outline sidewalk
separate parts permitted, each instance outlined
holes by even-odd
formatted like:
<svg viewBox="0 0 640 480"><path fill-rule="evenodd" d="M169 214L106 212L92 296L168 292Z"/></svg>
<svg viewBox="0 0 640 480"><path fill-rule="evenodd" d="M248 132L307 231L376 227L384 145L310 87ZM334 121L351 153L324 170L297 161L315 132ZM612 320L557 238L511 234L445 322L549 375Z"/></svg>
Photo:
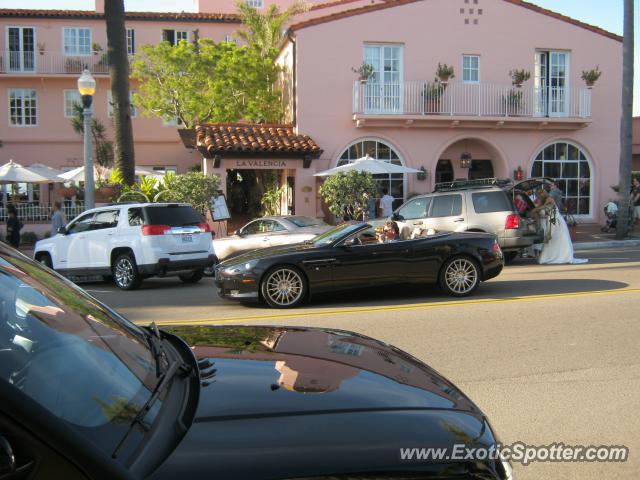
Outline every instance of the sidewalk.
<svg viewBox="0 0 640 480"><path fill-rule="evenodd" d="M601 249L621 247L640 246L640 226L636 225L634 230L628 238L624 240L615 240L615 230L612 230L610 234L601 232L602 225L596 224L580 224L577 226L576 239L574 242L574 250L580 250Z"/></svg>

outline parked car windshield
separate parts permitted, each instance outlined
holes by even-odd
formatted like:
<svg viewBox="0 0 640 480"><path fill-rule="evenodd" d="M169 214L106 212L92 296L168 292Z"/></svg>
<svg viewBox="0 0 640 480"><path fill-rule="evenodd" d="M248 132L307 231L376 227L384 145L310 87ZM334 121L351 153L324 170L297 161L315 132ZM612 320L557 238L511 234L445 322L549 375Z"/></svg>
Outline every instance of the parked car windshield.
<svg viewBox="0 0 640 480"><path fill-rule="evenodd" d="M189 205L166 205L168 206L150 207L143 207L143 214L145 223L151 225L167 225L173 227L192 225L196 225L202 222L200 215Z"/></svg>
<svg viewBox="0 0 640 480"><path fill-rule="evenodd" d="M100 304L70 282L25 257L0 248L0 382L7 382L50 412L111 454L128 429L133 418L147 400L156 384L155 361L150 351L143 331ZM144 419L152 422L160 407L159 401ZM137 442L129 441L126 448L134 448ZM136 432L133 437L141 438L142 433Z"/></svg>
<svg viewBox="0 0 640 480"><path fill-rule="evenodd" d="M313 242L317 246L324 246L332 244L341 239L346 237L357 230L362 228L363 223L345 223L316 236L309 241Z"/></svg>
<svg viewBox="0 0 640 480"><path fill-rule="evenodd" d="M320 226L327 225L323 220L309 217L299 216L293 217L288 217L288 220L298 227L305 228L303 227Z"/></svg>

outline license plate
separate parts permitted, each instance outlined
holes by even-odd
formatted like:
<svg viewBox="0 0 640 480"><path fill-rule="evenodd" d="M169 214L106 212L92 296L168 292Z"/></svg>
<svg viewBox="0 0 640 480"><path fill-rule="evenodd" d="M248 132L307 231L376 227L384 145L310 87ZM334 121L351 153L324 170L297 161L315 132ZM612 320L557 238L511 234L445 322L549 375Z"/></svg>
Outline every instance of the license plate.
<svg viewBox="0 0 640 480"><path fill-rule="evenodd" d="M182 243L192 243L193 241L193 236L190 234L183 234L185 235L181 235Z"/></svg>

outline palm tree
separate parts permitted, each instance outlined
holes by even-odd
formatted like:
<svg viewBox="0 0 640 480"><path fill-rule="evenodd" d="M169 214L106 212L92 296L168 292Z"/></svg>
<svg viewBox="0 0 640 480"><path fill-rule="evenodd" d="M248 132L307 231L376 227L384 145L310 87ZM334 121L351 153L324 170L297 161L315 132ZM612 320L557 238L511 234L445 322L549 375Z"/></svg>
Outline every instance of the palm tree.
<svg viewBox="0 0 640 480"><path fill-rule="evenodd" d="M624 5L623 73L622 92L622 112L620 132L619 189L618 193L619 199L620 213L617 224L616 239L622 239L628 235L630 196L630 189L632 162L632 114L633 92L633 81L634 71L633 67L634 49L634 39L633 0L625 0Z"/></svg>
<svg viewBox="0 0 640 480"><path fill-rule="evenodd" d="M91 135L93 140L93 144L95 152L95 159L98 164L103 167L109 167L113 161L114 156L113 151L113 143L107 139L106 133L107 129L99 120L93 117L91 124ZM73 105L73 116L71 120L71 124L74 131L81 136L84 134L84 107L77 103Z"/></svg>
<svg viewBox="0 0 640 480"><path fill-rule="evenodd" d="M308 5L301 1L297 1L285 10L281 12L277 5L272 4L264 14L258 12L256 8L249 5L245 2L241 0L237 0L236 5L238 12L241 17L244 28L236 32L237 36L246 42L246 43L259 49L263 58L274 56L280 42L283 29L288 20L297 14L302 13L308 10Z"/></svg>
<svg viewBox="0 0 640 480"><path fill-rule="evenodd" d="M107 0L105 4L105 12L107 36L107 50L112 92L115 153L115 162L122 174L124 183L131 186L135 181L135 162L133 136L131 118L131 108L129 94L129 66L126 47L126 36L124 4L123 0Z"/></svg>

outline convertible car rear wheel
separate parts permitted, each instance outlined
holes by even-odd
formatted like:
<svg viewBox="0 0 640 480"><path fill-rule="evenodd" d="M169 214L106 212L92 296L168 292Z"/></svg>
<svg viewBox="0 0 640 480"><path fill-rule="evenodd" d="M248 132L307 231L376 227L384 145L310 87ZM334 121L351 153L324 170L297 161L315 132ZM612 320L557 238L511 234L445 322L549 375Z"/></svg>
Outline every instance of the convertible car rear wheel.
<svg viewBox="0 0 640 480"><path fill-rule="evenodd" d="M307 288L306 280L301 272L294 267L288 266L273 267L264 277L261 284L261 293L264 300L269 306L277 308L289 308L294 307L303 302L306 296Z"/></svg>
<svg viewBox="0 0 640 480"><path fill-rule="evenodd" d="M460 297L469 295L478 287L481 277L480 269L477 262L468 257L458 256L446 261L440 272L439 282L442 289L447 293L451 295Z"/></svg>

